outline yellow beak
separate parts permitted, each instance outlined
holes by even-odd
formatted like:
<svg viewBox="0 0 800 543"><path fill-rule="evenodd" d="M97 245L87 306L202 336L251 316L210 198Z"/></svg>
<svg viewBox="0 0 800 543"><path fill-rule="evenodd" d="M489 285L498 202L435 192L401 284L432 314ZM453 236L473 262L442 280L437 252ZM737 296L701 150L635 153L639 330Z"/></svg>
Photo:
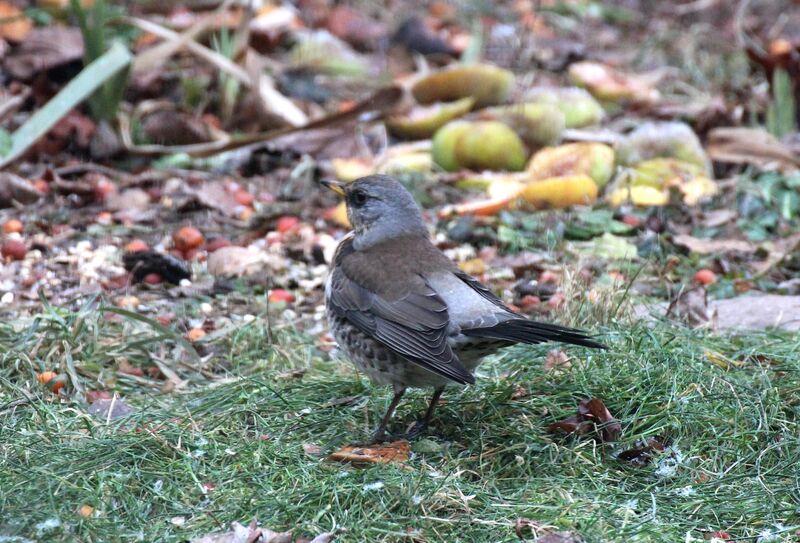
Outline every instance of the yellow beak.
<svg viewBox="0 0 800 543"><path fill-rule="evenodd" d="M325 187L342 196L345 196L345 185L339 181L324 179L319 182Z"/></svg>

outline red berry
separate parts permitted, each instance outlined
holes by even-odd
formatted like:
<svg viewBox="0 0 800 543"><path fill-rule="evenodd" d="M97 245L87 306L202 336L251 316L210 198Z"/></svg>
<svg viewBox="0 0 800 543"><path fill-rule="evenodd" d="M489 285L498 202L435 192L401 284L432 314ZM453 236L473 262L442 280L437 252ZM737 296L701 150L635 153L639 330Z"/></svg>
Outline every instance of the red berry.
<svg viewBox="0 0 800 543"><path fill-rule="evenodd" d="M116 186L110 181L106 179L100 179L96 184L94 188L94 195L96 201L101 202L107 199L110 194L116 191Z"/></svg>
<svg viewBox="0 0 800 543"><path fill-rule="evenodd" d="M622 222L625 224L636 228L640 226L642 221L638 217L631 215L623 215L621 223Z"/></svg>
<svg viewBox="0 0 800 543"><path fill-rule="evenodd" d="M528 308L537 306L541 303L541 299L537 296L531 295L525 295L521 300L521 304L523 308Z"/></svg>
<svg viewBox="0 0 800 543"><path fill-rule="evenodd" d="M138 239L134 239L124 246L124 251L127 253L132 253L148 251L150 248L147 243L142 240Z"/></svg>
<svg viewBox="0 0 800 543"><path fill-rule="evenodd" d="M716 274L711 270L706 268L697 271L694 277L695 282L701 285L707 285L714 284L717 280Z"/></svg>
<svg viewBox="0 0 800 543"><path fill-rule="evenodd" d="M203 235L198 229L190 226L185 226L174 232L172 236L173 242L176 248L181 251L186 252L190 250L199 248L205 242Z"/></svg>
<svg viewBox="0 0 800 543"><path fill-rule="evenodd" d="M254 196L245 190L241 189L234 193L234 198L237 203L241 205L247 206L251 206L254 201Z"/></svg>
<svg viewBox="0 0 800 543"><path fill-rule="evenodd" d="M21 233L23 230L23 226L22 222L17 219L9 219L3 226L3 233Z"/></svg>
<svg viewBox="0 0 800 543"><path fill-rule="evenodd" d="M4 242L0 251L3 257L13 260L23 260L27 252L27 249L23 241L15 239L9 239Z"/></svg>
<svg viewBox="0 0 800 543"><path fill-rule="evenodd" d="M268 298L270 302L276 303L277 302L291 303L295 301L295 296L290 292L283 289L273 289L270 293Z"/></svg>
<svg viewBox="0 0 800 543"><path fill-rule="evenodd" d="M291 230L296 227L300 223L299 218L292 216L283 216L278 219L276 223L276 230L281 233L285 233Z"/></svg>

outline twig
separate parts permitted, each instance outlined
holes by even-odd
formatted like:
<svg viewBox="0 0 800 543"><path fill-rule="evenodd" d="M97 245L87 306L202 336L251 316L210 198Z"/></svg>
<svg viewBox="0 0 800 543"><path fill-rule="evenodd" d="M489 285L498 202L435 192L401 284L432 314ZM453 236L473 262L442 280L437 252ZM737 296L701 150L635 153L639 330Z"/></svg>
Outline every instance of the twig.
<svg viewBox="0 0 800 543"><path fill-rule="evenodd" d="M4 101L0 106L0 123L8 116L20 108L31 94L30 88L26 88L21 94L15 95Z"/></svg>

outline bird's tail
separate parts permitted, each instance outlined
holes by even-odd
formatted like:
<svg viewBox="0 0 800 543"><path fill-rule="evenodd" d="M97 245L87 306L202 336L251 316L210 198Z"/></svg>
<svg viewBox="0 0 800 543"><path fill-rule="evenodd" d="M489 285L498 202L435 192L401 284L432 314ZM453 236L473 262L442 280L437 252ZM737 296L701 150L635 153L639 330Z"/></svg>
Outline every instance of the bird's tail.
<svg viewBox="0 0 800 543"><path fill-rule="evenodd" d="M468 336L506 340L520 343L535 344L550 341L554 341L594 348L607 349L605 345L592 339L586 332L572 328L520 318L514 318L489 327L462 330L462 333Z"/></svg>

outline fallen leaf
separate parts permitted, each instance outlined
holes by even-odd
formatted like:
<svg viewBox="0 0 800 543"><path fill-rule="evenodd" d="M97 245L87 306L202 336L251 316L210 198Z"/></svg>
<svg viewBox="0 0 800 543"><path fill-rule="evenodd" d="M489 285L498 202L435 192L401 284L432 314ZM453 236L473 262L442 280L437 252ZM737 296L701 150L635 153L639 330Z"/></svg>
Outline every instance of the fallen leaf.
<svg viewBox="0 0 800 543"><path fill-rule="evenodd" d="M6 208L13 207L16 202L26 205L36 202L43 196L33 185L29 183L23 178L10 172L0 172L0 208Z"/></svg>
<svg viewBox="0 0 800 543"><path fill-rule="evenodd" d="M140 120L142 129L150 142L163 145L185 145L208 142L212 139L208 125L198 118L187 113L170 109L162 109L151 113L145 116Z"/></svg>
<svg viewBox="0 0 800 543"><path fill-rule="evenodd" d="M236 522L231 523L231 531L213 533L191 540L191 543L291 543L292 537L290 532L285 532L277 533L265 528L259 528L255 519L246 527Z"/></svg>
<svg viewBox="0 0 800 543"><path fill-rule="evenodd" d="M622 429L620 423L613 418L601 399L593 398L593 399L580 401L579 410L579 414L585 420L593 422L599 426L603 437L603 441L614 441L619 435Z"/></svg>
<svg viewBox="0 0 800 543"><path fill-rule="evenodd" d="M669 305L666 312L667 317L673 316L682 320L695 327L706 326L712 326L715 319L715 313L709 309L707 293L703 286L699 286L694 288L681 291L675 299Z"/></svg>
<svg viewBox="0 0 800 543"><path fill-rule="evenodd" d="M762 245L768 252L768 257L763 261L752 265L754 273L758 276L763 275L790 255L795 254L800 248L800 233L798 233L774 242L769 242Z"/></svg>
<svg viewBox="0 0 800 543"><path fill-rule="evenodd" d="M732 359L718 352L705 349L704 354L707 360L713 364L723 369L728 370L732 367L743 367L744 362Z"/></svg>
<svg viewBox="0 0 800 543"><path fill-rule="evenodd" d="M520 518L516 520L515 527L515 533L521 540L526 538L524 531L529 528L534 536L537 534L537 531L542 529L542 524L534 520L525 518Z"/></svg>
<svg viewBox="0 0 800 543"><path fill-rule="evenodd" d="M546 430L550 433L557 433L562 432L568 434L586 435L593 430L598 431L601 441L615 441L621 432L621 425L613 417L600 399L594 398L580 401L577 414L550 424Z"/></svg>
<svg viewBox="0 0 800 543"><path fill-rule="evenodd" d="M607 232L599 236L588 242L575 242L570 245L579 253L584 254L589 254L596 257L607 259L630 260L635 259L638 253L635 245L624 238Z"/></svg>
<svg viewBox="0 0 800 543"><path fill-rule="evenodd" d="M637 465L644 465L650 462L652 458L666 449L666 445L662 441L657 438L648 438L647 440L638 442L634 447L624 450L617 455L618 459Z"/></svg>
<svg viewBox="0 0 800 543"><path fill-rule="evenodd" d="M701 254L720 254L730 252L753 253L757 247L752 243L744 240L726 239L715 239L711 238L707 239L697 238L685 234L681 234L673 237L673 243L686 248L691 252Z"/></svg>
<svg viewBox="0 0 800 543"><path fill-rule="evenodd" d="M548 370L563 369L567 369L571 367L571 364L568 356L565 351L559 349L555 349L548 352L544 364L544 369Z"/></svg>
<svg viewBox="0 0 800 543"><path fill-rule="evenodd" d="M784 170L792 170L797 168L800 163L800 159L787 147L771 134L762 128L723 127L714 129L709 132L706 148L708 155L716 162L739 164L753 164L762 168L775 165Z"/></svg>
<svg viewBox="0 0 800 543"><path fill-rule="evenodd" d="M145 210L150 206L150 197L148 193L141 189L135 188L131 188L118 193L114 193L108 196L107 201L107 206L110 211L122 211L135 213Z"/></svg>
<svg viewBox="0 0 800 543"><path fill-rule="evenodd" d="M584 421L583 422L581 417L577 415L573 415L571 416L550 424L547 428L548 433L555 433L562 432L566 434L571 434L576 433L579 435L587 434L591 429L591 425Z"/></svg>
<svg viewBox="0 0 800 543"><path fill-rule="evenodd" d="M383 24L369 17L361 10L345 5L338 5L332 9L326 21L326 25L331 34L349 43L359 50L372 50L381 38L387 33Z"/></svg>
<svg viewBox="0 0 800 543"><path fill-rule="evenodd" d="M255 274L263 270L267 260L268 255L256 249L234 246L228 246L219 249L208 255L207 262L208 271L213 275L219 277L242 277Z"/></svg>
<svg viewBox="0 0 800 543"><path fill-rule="evenodd" d="M4 67L15 79L28 80L36 75L53 68L73 62L81 61L84 55L83 40L80 30L75 27L67 27L56 25L51 25L45 27L33 29L16 49L4 59Z"/></svg>
<svg viewBox="0 0 800 543"><path fill-rule="evenodd" d="M361 398L361 396L348 396L329 400L326 404L327 407L335 407L351 405Z"/></svg>
<svg viewBox="0 0 800 543"><path fill-rule="evenodd" d="M566 531L550 533L536 539L535 543L580 543L584 540L579 535Z"/></svg>
<svg viewBox="0 0 800 543"><path fill-rule="evenodd" d="M362 463L401 463L408 460L410 453L410 446L408 441L404 440L401 440L386 444L364 447L357 447L349 446L333 453L328 456L328 460L341 462Z"/></svg>

